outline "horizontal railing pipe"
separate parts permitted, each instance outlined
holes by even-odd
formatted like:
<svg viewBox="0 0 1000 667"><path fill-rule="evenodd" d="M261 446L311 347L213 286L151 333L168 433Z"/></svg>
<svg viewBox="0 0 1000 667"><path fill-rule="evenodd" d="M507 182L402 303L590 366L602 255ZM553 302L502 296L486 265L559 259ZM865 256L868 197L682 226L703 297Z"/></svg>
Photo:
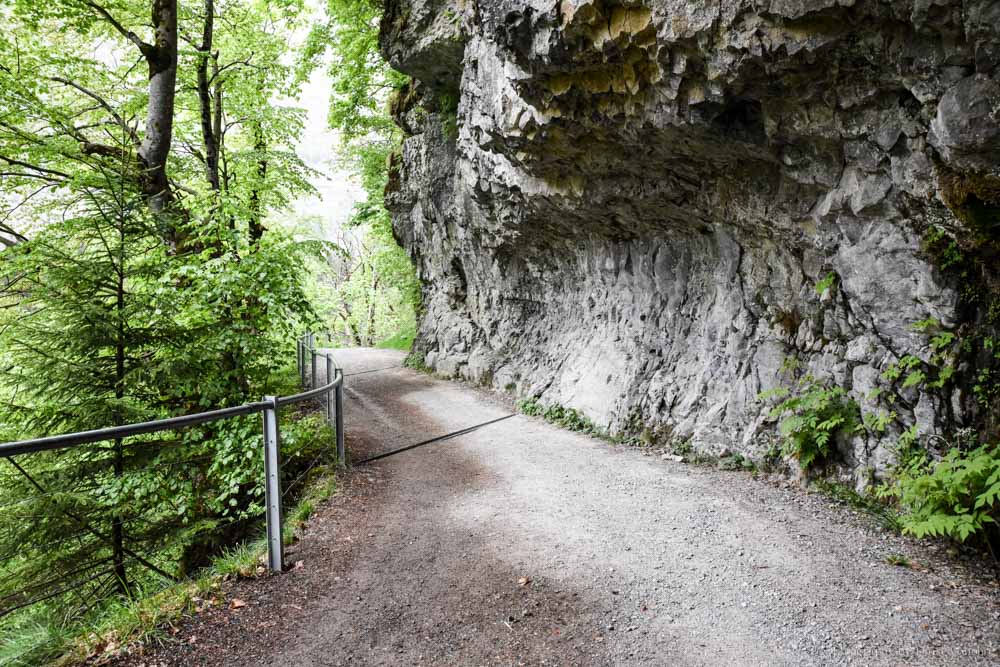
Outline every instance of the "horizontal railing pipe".
<svg viewBox="0 0 1000 667"><path fill-rule="evenodd" d="M270 405L266 400L228 408L130 425L113 427L0 444L0 458L61 449L104 441L178 429L215 421L262 412ZM282 406L293 404L323 395L343 383L342 375L322 386L293 396L278 398L278 404ZM315 354L315 348L309 348L308 352Z"/></svg>
<svg viewBox="0 0 1000 667"><path fill-rule="evenodd" d="M93 430L84 432L53 436L23 441L0 444L0 457L9 457L32 453L62 449L92 443L178 429L201 424L261 412L268 404L264 402L256 402L235 407L131 425Z"/></svg>
<svg viewBox="0 0 1000 667"><path fill-rule="evenodd" d="M283 406L302 402L310 399L319 397L340 385L344 381L340 376L336 380L326 385L318 387L302 393L287 397L282 397L277 399L279 406Z"/></svg>
<svg viewBox="0 0 1000 667"><path fill-rule="evenodd" d="M334 421L336 426L336 452L339 463L343 465L346 459L343 428L343 397L344 373L335 364L331 354L318 352L315 334L306 334L296 342L297 365L303 388L310 387L308 391L286 397L267 397L262 401L217 410L147 422L0 444L0 458L8 458L11 464L18 468L14 456L69 448L97 442L119 440L140 435L180 429L211 422L258 413L263 413L263 433L265 465L265 487L269 569L280 572L283 566L282 542L281 470L279 408L326 395L326 415L328 421ZM326 361L326 384L318 387L317 360L321 355ZM311 375L306 383L308 357Z"/></svg>

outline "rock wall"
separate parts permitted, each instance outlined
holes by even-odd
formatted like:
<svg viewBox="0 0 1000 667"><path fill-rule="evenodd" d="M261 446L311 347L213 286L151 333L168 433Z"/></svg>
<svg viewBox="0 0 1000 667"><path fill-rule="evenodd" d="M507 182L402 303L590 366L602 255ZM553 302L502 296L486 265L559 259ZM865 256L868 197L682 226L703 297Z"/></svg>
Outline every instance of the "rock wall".
<svg viewBox="0 0 1000 667"><path fill-rule="evenodd" d="M664 439L685 438L704 452L734 451L758 458L773 444L775 426L757 394L789 382L789 367L846 388L867 408L884 367L906 354L927 355L927 339L911 325L931 317L953 327L960 318L958 290L921 251L921 240L932 225L960 238L973 226L1000 223L1000 74L1000 2L980 1L748 0L389 0L382 28L382 50L393 66L415 78L393 106L407 137L386 194L398 237L417 263L426 305L416 346L432 369L576 409L616 433L644 429ZM970 399L958 388L943 395L915 392L899 408L902 424L918 420L928 430L951 428L969 418ZM890 456L886 438L858 437L840 443L844 469L860 475L883 469ZM835 283L821 293L815 286L833 272Z"/></svg>

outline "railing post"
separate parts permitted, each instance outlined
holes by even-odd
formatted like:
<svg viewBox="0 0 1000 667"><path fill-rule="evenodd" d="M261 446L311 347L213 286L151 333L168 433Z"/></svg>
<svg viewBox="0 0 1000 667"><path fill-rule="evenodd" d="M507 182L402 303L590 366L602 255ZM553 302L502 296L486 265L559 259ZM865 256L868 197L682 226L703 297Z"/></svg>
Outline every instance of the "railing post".
<svg viewBox="0 0 1000 667"><path fill-rule="evenodd" d="M332 356L329 353L325 355L326 363L326 374L325 378L326 384L330 384L335 380L334 367ZM334 417L333 412L333 396L336 390L332 389L327 392L326 401L327 420L332 426Z"/></svg>
<svg viewBox="0 0 1000 667"><path fill-rule="evenodd" d="M336 371L341 380L335 389L336 417L336 425L337 451L338 461L341 466L346 466L346 451L344 435L343 400L343 372L341 368Z"/></svg>
<svg viewBox="0 0 1000 667"><path fill-rule="evenodd" d="M296 369L297 377L301 377L302 346L301 343L301 339L296 339Z"/></svg>
<svg viewBox="0 0 1000 667"><path fill-rule="evenodd" d="M280 573L283 569L282 503L281 492L279 409L276 397L268 396L263 399L269 404L263 412L263 424L265 467L266 532L268 551L268 565L271 572Z"/></svg>
<svg viewBox="0 0 1000 667"><path fill-rule="evenodd" d="M319 385L317 381L317 351L313 345L311 352L311 367L310 388L313 389L317 388Z"/></svg>
<svg viewBox="0 0 1000 667"><path fill-rule="evenodd" d="M305 335L300 339L301 351L301 358L299 367L300 375L300 387L305 390L306 384L306 365L305 361L307 346L307 335Z"/></svg>

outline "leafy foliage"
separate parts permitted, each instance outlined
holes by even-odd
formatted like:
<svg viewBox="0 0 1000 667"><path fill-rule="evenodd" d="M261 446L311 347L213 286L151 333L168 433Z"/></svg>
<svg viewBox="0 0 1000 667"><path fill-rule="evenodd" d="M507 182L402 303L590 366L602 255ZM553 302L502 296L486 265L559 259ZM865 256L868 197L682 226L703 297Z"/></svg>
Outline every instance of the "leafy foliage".
<svg viewBox="0 0 1000 667"><path fill-rule="evenodd" d="M362 241L352 247L345 247L347 257L336 261L335 281L330 300L338 306L324 314L334 329L343 331L350 342L356 345L375 345L415 329L415 319L421 304L420 286L410 260L394 238L391 218L382 201L389 181L391 156L397 151L403 135L387 111L390 98L407 84L408 78L390 68L379 53L378 32L383 3L366 0L329 0L326 6L328 22L314 27L299 62L299 77L303 78L329 54L329 72L333 84L329 121L341 138L340 155L357 176L366 194L366 199L356 207L348 226L363 233Z"/></svg>
<svg viewBox="0 0 1000 667"><path fill-rule="evenodd" d="M923 250L958 290L960 324L952 332L954 343L948 351L953 358L950 367L970 369L973 404L966 406L976 426L987 442L1000 437L1000 354L995 343L1000 335L1000 280L995 269L1000 253L1000 241L994 236L972 233L956 238L941 228L932 226L926 231L923 241ZM931 334L942 329L932 320L933 327L926 331ZM953 372L946 380L966 382L966 377L952 379ZM947 187L961 184L957 180ZM959 217L963 217L962 211L958 210ZM979 177L969 177L974 181ZM980 201L973 196L972 201Z"/></svg>
<svg viewBox="0 0 1000 667"><path fill-rule="evenodd" d="M997 448L980 444L982 438L972 430L959 431L953 435L960 444L936 459L930 438L922 436L920 423L910 423L898 436L895 447L896 463L886 484L878 489L878 496L896 501L902 512L901 525L905 531L918 537L947 537L963 543L972 538L988 543L997 539L996 520L1000 490L1000 459ZM979 349L980 356L991 354L992 338L974 332L963 337L957 331L945 329L937 319L930 318L913 324L913 329L926 335L929 352L924 359L914 355L904 356L888 366L881 377L887 384L872 396L889 404L905 403L905 397L915 393L948 391L957 378L956 370L963 354ZM876 415L865 415L865 426L876 433L884 433L890 424L898 419L896 410L882 411ZM991 404L990 396L980 400L979 395L990 392L989 367L980 370L971 392L986 410Z"/></svg>
<svg viewBox="0 0 1000 667"><path fill-rule="evenodd" d="M815 285L815 292L821 296L833 288L837 285L838 277L836 273L830 272L821 280Z"/></svg>
<svg viewBox="0 0 1000 667"><path fill-rule="evenodd" d="M532 398L518 402L518 406L522 413L529 416L538 416L555 425L568 430L604 438L608 437L607 433L578 411L574 409L555 404L544 406Z"/></svg>
<svg viewBox="0 0 1000 667"><path fill-rule="evenodd" d="M303 112L287 102L301 85L289 64L305 14L301 0L262 3L238 1L179 7L177 32L185 39L177 52L176 103L163 108L150 92L150 71L142 63L153 36L149 1L29 3L18 1L0 7L7 29L0 39L0 341L0 438L11 440L167 417L247 402L286 388L294 335L317 321L304 279L322 248L295 240L274 221L294 199L311 191L309 171L294 151L303 127ZM54 638L52 618L67 628L97 618L123 600L160 589L168 576L186 576L257 523L263 495L259 418L248 417L189 429L0 461L0 615L0 633L13 628L27 637ZM318 419L285 417L283 447L289 483L308 479L333 437ZM145 126L168 136L163 189L153 196L144 151L150 137ZM170 113L160 125L142 123L154 111Z"/></svg>
<svg viewBox="0 0 1000 667"><path fill-rule="evenodd" d="M770 411L771 419L781 419L779 429L784 441L783 451L786 456L791 456L797 459L801 468L806 470L831 458L837 434L854 432L860 424L860 413L857 403L848 397L843 387L832 387L817 381L812 376L807 376L798 382L795 393L783 388L761 393L760 400L774 399L778 402Z"/></svg>
<svg viewBox="0 0 1000 667"><path fill-rule="evenodd" d="M902 521L905 532L921 537L929 536L948 537L963 542L974 536L983 536L989 533L996 534L997 518L1000 513L1000 447L984 445L971 451L963 451L953 447L940 461L934 462L925 455L915 456L898 471L896 482L890 489L905 511Z"/></svg>

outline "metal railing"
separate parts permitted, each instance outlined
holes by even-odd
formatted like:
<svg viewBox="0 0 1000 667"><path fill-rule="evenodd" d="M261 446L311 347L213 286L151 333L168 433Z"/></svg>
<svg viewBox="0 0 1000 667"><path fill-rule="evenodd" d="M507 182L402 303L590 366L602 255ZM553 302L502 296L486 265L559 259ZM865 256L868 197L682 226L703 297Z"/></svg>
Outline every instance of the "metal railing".
<svg viewBox="0 0 1000 667"><path fill-rule="evenodd" d="M304 392L286 397L267 396L261 401L208 412L128 425L0 444L0 459L5 459L28 479L37 490L49 493L24 471L15 459L24 455L70 449L93 443L114 441L120 444L123 439L141 435L184 429L190 427L259 413L263 415L264 490L268 567L273 572L281 572L284 567L281 459L279 408L326 396L325 411L327 421L336 427L336 459L341 466L346 464L346 451L344 438L343 395L344 376L329 353L320 353L315 346L316 337L311 334L297 340L297 365ZM130 558L165 576L171 576L144 559L139 554L126 550ZM318 386L317 366L320 358L325 360L325 384ZM84 532L90 532L107 543L110 539L80 520Z"/></svg>

